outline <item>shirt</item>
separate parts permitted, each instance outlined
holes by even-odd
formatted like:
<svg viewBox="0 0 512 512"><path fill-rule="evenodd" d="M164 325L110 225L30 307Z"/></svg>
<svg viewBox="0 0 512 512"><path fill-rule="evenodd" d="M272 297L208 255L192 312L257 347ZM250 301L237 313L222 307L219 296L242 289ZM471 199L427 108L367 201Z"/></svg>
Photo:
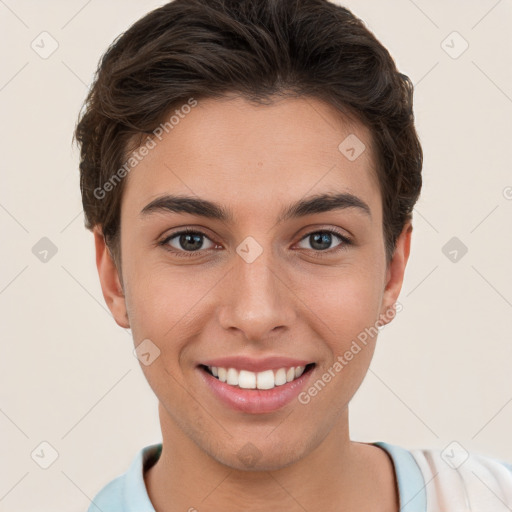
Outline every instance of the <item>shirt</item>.
<svg viewBox="0 0 512 512"><path fill-rule="evenodd" d="M390 457L394 468L399 494L399 507L401 512L510 512L512 508L512 464L482 455L467 452L455 441L443 450L435 449L421 449L409 450L402 447L384 442L367 443L384 449ZM143 476L145 471L157 461L161 454L162 442L144 447L137 454L128 470L103 487L93 500L87 512L156 512L148 496Z"/></svg>

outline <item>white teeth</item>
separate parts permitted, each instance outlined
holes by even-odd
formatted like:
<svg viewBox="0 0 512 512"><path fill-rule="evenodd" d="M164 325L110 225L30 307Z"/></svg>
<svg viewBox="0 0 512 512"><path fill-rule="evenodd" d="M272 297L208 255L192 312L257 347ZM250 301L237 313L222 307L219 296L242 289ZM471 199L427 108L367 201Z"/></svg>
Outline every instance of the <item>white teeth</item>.
<svg viewBox="0 0 512 512"><path fill-rule="evenodd" d="M270 389L274 388L275 384L274 372L271 369L266 371L260 372L257 375L257 389Z"/></svg>
<svg viewBox="0 0 512 512"><path fill-rule="evenodd" d="M306 366L296 366L298 367L282 368L275 370L267 370L260 372L253 372L245 370L237 370L233 368L212 367L208 367L212 374L221 381L233 386L237 386L244 389L259 389L264 390L269 389L286 384L301 376L304 372Z"/></svg>
<svg viewBox="0 0 512 512"><path fill-rule="evenodd" d="M275 385L277 386L285 384L287 382L286 375L286 369L282 368L278 370L277 371L275 375Z"/></svg>
<svg viewBox="0 0 512 512"><path fill-rule="evenodd" d="M236 386L239 384L239 378L238 373L235 369L231 368L230 367L227 371L227 376L226 383L231 385Z"/></svg>
<svg viewBox="0 0 512 512"><path fill-rule="evenodd" d="M254 389L258 386L256 386L257 377L255 373L249 371L241 370L239 373L239 380L238 384L240 388L249 389ZM238 374L237 370L233 369L228 370L232 371Z"/></svg>

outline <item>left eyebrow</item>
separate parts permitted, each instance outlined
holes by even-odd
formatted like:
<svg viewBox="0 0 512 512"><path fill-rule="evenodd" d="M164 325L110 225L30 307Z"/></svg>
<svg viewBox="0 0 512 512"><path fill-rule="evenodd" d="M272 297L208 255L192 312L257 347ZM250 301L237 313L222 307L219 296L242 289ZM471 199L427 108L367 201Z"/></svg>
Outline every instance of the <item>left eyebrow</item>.
<svg viewBox="0 0 512 512"><path fill-rule="evenodd" d="M297 218L313 214L321 213L335 210L350 209L361 212L371 218L371 210L367 203L355 195L348 193L337 193L333 194L323 194L306 198L295 203L286 208L280 215L277 221L278 223L291 218Z"/></svg>
<svg viewBox="0 0 512 512"><path fill-rule="evenodd" d="M186 213L233 224L234 218L233 212L217 203L191 196L177 195L164 195L153 200L142 209L140 215L145 216L155 213ZM298 218L314 214L343 209L353 209L361 212L371 218L371 210L367 203L355 195L348 193L337 193L335 194L323 194L306 198L286 207L279 215L277 223L293 218Z"/></svg>

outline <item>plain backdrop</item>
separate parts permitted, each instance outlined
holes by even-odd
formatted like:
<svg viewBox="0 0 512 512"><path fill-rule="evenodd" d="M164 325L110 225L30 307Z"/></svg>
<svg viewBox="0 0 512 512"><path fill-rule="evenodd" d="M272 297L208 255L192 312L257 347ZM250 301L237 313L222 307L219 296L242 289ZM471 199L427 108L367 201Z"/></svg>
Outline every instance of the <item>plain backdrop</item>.
<svg viewBox="0 0 512 512"><path fill-rule="evenodd" d="M4 0L0 2L1 58L0 77L1 153L0 221L1 233L0 302L3 353L0 359L0 511L85 511L100 488L127 469L139 449L161 440L156 400L133 353L131 333L117 326L104 303L94 261L93 235L85 229L79 187L78 150L70 144L74 125L98 61L112 40L144 14L164 3L150 0L67 1ZM415 211L411 254L400 299L404 309L380 334L370 371L351 403L351 438L364 442L385 441L409 448L443 448L455 440L468 450L512 462L512 374L510 367L512 356L512 176L510 155L512 131L512 3L508 1L349 0L342 2L372 30L415 84L415 116L424 152L424 187Z"/></svg>

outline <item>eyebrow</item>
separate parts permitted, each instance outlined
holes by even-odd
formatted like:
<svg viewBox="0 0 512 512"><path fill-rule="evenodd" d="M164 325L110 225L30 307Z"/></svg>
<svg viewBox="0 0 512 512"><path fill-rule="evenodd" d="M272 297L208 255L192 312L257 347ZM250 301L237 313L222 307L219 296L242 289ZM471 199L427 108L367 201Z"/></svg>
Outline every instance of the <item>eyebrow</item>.
<svg viewBox="0 0 512 512"><path fill-rule="evenodd" d="M227 223L234 223L234 216L232 211L215 202L191 196L177 195L165 195L156 198L143 208L140 215L144 217L154 213L186 213L220 221ZM333 193L329 194L321 194L303 199L285 208L278 218L277 223L293 218L298 218L313 214L322 213L335 210L352 209L363 213L371 218L371 210L367 203L358 197L350 193Z"/></svg>

